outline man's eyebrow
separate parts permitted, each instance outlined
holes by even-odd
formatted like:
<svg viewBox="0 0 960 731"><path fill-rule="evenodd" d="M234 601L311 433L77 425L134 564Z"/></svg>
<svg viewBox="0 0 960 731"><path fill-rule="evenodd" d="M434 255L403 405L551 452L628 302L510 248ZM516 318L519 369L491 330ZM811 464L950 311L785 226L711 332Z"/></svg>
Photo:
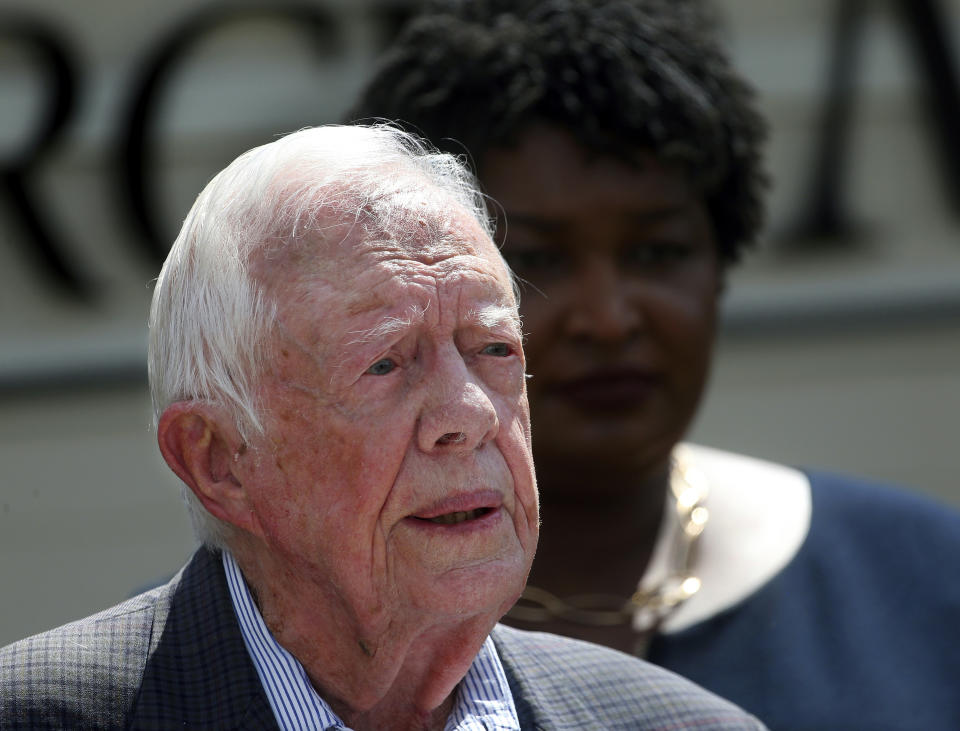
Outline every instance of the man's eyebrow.
<svg viewBox="0 0 960 731"><path fill-rule="evenodd" d="M485 328L494 328L505 324L515 328L518 333L521 331L521 321L517 310L514 306L504 305L493 304L470 311L468 319Z"/></svg>
<svg viewBox="0 0 960 731"><path fill-rule="evenodd" d="M425 318L426 308L412 306L405 315L387 317L371 328L349 332L354 337L345 344L352 345L372 342L382 339L411 328ZM517 309L509 305L493 304L471 310L467 316L468 322L489 329L507 325L519 334L521 330L521 322Z"/></svg>
<svg viewBox="0 0 960 731"><path fill-rule="evenodd" d="M349 345L367 343L382 339L411 328L415 323L423 320L427 309L415 305L410 307L404 315L387 317L371 328L349 332L354 338L346 343ZM365 312L374 309L374 307L365 308Z"/></svg>

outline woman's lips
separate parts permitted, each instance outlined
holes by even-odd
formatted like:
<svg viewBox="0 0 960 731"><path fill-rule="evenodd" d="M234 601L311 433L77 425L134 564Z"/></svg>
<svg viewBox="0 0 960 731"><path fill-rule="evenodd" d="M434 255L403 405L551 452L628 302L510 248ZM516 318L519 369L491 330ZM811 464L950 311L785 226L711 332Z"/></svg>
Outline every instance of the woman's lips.
<svg viewBox="0 0 960 731"><path fill-rule="evenodd" d="M579 408L594 409L609 411L624 411L633 409L645 403L661 383L661 379L651 372L635 370L610 370L593 372L584 376L551 384L548 388L549 393Z"/></svg>

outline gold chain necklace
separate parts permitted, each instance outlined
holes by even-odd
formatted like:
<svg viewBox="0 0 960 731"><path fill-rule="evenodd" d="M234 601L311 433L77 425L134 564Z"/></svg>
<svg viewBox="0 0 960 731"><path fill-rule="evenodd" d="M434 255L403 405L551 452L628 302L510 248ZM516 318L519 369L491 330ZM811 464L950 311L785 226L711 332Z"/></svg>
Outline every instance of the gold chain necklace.
<svg viewBox="0 0 960 731"><path fill-rule="evenodd" d="M652 588L637 590L629 599L607 594L584 594L561 598L539 587L527 585L517 604L506 614L508 618L534 623L541 623L556 619L587 626L616 626L633 623L639 632L651 633L676 609L700 590L701 582L694 572L699 539L709 518L709 513L704 504L708 493L706 479L702 472L688 465L688 461L678 447L671 461L670 490L675 502L674 516L678 522L673 565L667 575Z"/></svg>

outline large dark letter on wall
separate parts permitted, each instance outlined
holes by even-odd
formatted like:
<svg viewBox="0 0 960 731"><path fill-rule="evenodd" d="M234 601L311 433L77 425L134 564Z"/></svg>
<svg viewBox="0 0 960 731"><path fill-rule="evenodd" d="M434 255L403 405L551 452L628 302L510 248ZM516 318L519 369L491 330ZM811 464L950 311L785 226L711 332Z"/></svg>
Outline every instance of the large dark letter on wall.
<svg viewBox="0 0 960 731"><path fill-rule="evenodd" d="M222 4L207 8L185 18L167 33L147 55L134 84L128 107L121 116L117 155L119 193L126 201L131 223L151 259L159 265L165 258L171 244L163 230L156 207L156 152L158 139L157 118L164 91L184 56L206 35L226 24L259 16L288 22L307 33L322 51L333 51L338 40L336 20L332 15L314 5L280 2L267 5L253 5L240 3Z"/></svg>
<svg viewBox="0 0 960 731"><path fill-rule="evenodd" d="M10 216L23 230L28 258L34 261L40 273L50 285L69 295L84 298L92 294L92 287L72 266L63 253L67 248L37 202L31 185L33 173L51 150L65 127L76 100L77 75L68 43L53 27L25 15L9 12L0 14L0 41L23 46L35 64L43 83L42 105L39 119L31 127L31 136L4 160L0 161L0 189L10 208Z"/></svg>
<svg viewBox="0 0 960 731"><path fill-rule="evenodd" d="M868 12L876 11L876 4L865 0L836 0L830 60L816 149L797 228L787 236L791 245L799 249L818 249L842 247L854 241L856 232L848 213L844 197L853 121L858 58ZM949 16L936 0L892 0L891 4L913 54L931 137L935 145L947 202L956 213L960 213L960 83L949 32Z"/></svg>

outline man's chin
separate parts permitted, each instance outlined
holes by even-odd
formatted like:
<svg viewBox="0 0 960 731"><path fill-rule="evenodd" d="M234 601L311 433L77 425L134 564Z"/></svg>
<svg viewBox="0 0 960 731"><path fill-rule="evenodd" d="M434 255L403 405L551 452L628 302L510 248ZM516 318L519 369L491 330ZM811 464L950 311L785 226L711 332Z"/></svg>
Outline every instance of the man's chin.
<svg viewBox="0 0 960 731"><path fill-rule="evenodd" d="M422 591L417 591L412 597L413 603L427 611L463 618L472 615L490 615L493 623L510 608L522 592L529 570L529 562L519 550L515 554L452 567L422 582Z"/></svg>

